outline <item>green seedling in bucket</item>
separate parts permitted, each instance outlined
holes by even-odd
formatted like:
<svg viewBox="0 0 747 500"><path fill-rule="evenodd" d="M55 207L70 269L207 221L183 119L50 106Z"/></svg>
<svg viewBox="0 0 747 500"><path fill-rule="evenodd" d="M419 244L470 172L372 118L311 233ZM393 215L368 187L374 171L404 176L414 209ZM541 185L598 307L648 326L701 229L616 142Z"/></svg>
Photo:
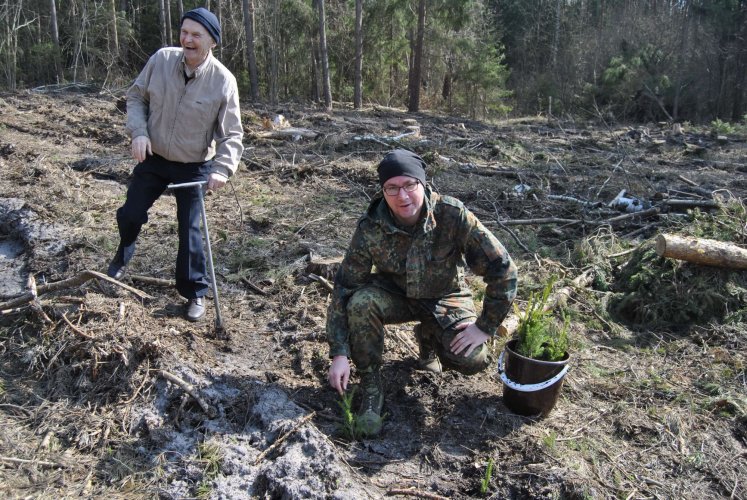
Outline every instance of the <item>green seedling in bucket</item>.
<svg viewBox="0 0 747 500"><path fill-rule="evenodd" d="M498 360L498 373L504 385L503 401L507 408L520 415L546 417L556 403L565 375L568 371L570 359L568 333L569 321L566 317L562 326L557 323L549 310L548 304L551 288L556 279L552 278L547 284L541 294L531 294L524 312L515 307L519 321L515 338L507 342Z"/></svg>
<svg viewBox="0 0 747 500"><path fill-rule="evenodd" d="M567 333L569 322L566 317L562 326L558 326L553 319L550 311L545 309L555 278L552 278L547 284L540 295L531 293L525 310L523 314L516 304L514 304L515 313L519 318L516 349L518 353L529 358L547 361L557 361L563 359L567 351L569 342Z"/></svg>

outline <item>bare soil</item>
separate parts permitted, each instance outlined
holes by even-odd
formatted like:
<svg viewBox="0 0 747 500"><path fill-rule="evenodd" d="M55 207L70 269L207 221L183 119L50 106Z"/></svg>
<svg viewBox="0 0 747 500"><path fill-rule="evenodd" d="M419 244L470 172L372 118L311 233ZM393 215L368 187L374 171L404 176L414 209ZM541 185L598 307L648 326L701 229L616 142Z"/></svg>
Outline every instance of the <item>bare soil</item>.
<svg viewBox="0 0 747 500"><path fill-rule="evenodd" d="M209 302L206 320L192 325L181 318L183 302L171 285L176 246L174 198L165 194L152 209L126 282L135 292L94 277L56 291L45 287L91 270L103 272L117 245L115 210L123 202L132 166L121 98L100 93L36 93L0 94L0 269L4 307L0 317L0 494L6 498L380 498L384 496L434 498L747 498L747 340L743 320L712 319L665 327L631 322L610 314L607 305L632 250L663 231L678 231L693 215L665 204L669 198L728 201L743 206L747 188L747 145L744 134L717 136L707 129L685 126L681 135L665 124L619 125L533 117L490 124L453 117L376 107L356 111L340 105L330 114L293 104L271 109L243 106L246 150L240 170L228 187L205 199L226 336L216 332L214 303ZM575 343L560 400L547 419L520 417L503 406L501 383L494 369L472 377L418 371L412 325L389 327L383 371L387 389L382 436L355 442L341 437L339 398L325 383L328 360L324 326L329 291L310 275L309 260L342 256L357 220L376 188L375 165L385 151L402 145L427 158L433 184L440 192L461 198L504 243L520 266L519 305L554 275L564 286L587 269L596 273L592 286L577 289L566 306ZM317 138L262 138L262 113L282 113L292 126L317 131ZM622 191L659 212L615 220L625 213L607 206ZM697 274L687 265L677 275L684 285ZM12 304L35 284L38 297ZM417 119L419 135L407 134L406 119ZM490 344L496 359L506 338ZM556 219L517 225L517 219ZM725 273L738 284L744 272ZM489 459L495 462L491 477L485 477ZM745 291L736 312L747 307Z"/></svg>

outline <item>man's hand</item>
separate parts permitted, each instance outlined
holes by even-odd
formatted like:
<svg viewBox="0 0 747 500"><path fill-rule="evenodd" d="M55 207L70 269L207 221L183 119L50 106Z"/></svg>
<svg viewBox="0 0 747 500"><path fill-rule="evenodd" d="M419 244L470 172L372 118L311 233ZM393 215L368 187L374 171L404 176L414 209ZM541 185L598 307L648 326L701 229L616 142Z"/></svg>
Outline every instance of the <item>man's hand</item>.
<svg viewBox="0 0 747 500"><path fill-rule="evenodd" d="M328 378L330 384L341 396L347 389L347 387L350 376L350 365L347 357L343 355L338 355L333 358L329 371Z"/></svg>
<svg viewBox="0 0 747 500"><path fill-rule="evenodd" d="M146 159L147 155L152 155L151 144L149 137L145 136L139 136L132 139L131 148L131 153L133 158L138 162L142 162Z"/></svg>
<svg viewBox="0 0 747 500"><path fill-rule="evenodd" d="M453 354L459 354L466 350L463 355L466 357L470 355L474 349L486 342L491 337L485 333L473 322L467 322L456 326L456 330L461 330L454 338L450 344L450 349Z"/></svg>
<svg viewBox="0 0 747 500"><path fill-rule="evenodd" d="M228 180L227 177L219 173L214 172L209 175L208 179L207 188L209 190L216 190L224 186Z"/></svg>

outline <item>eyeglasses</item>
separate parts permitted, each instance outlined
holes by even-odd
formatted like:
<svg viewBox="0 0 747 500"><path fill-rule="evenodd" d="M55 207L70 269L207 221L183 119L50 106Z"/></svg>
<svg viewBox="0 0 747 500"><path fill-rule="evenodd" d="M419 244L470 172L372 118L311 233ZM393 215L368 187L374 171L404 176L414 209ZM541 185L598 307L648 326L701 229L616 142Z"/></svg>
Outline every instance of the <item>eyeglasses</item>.
<svg viewBox="0 0 747 500"><path fill-rule="evenodd" d="M420 182L411 182L413 183L408 183L402 186L384 186L383 189L384 193L389 196L398 196L400 189L404 189L405 192L412 192L416 190Z"/></svg>

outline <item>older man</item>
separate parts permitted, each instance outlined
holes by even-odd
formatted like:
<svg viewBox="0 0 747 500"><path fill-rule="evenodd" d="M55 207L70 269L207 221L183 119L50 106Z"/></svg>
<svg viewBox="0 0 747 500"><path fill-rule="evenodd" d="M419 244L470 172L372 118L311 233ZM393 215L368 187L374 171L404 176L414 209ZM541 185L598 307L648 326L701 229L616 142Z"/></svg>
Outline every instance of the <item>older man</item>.
<svg viewBox="0 0 747 500"><path fill-rule="evenodd" d="M121 280L135 249L135 243L143 224L147 223L147 212L170 183L207 181L206 189L214 190L222 187L236 170L243 151L238 91L235 77L212 54L212 49L220 43L221 31L218 18L205 8L198 8L185 13L181 21L180 48L162 48L153 55L127 93L127 129L131 136L131 151L133 158L139 162L134 169L124 205L117 210L117 218L120 240L118 249L108 268L108 276ZM185 318L191 321L198 321L205 313L204 296L208 293L209 284L206 274L206 262L200 228L201 212L198 188L175 189L179 244L176 262L176 289L186 299Z"/></svg>
<svg viewBox="0 0 747 500"><path fill-rule="evenodd" d="M342 394L347 388L351 371L349 359L353 361L361 377L362 399L358 416L359 432L372 437L380 432L384 396L380 372L384 347L385 324L419 321L414 331L420 347L420 368L439 373L443 367L469 375L482 371L488 364L486 341L492 337L505 317L516 294L517 269L504 247L459 200L435 192L426 185L425 161L417 155L405 150L396 150L387 154L377 167L382 193L375 198L359 221L350 245L336 277L332 301L328 309L327 331L332 361L328 376L330 385ZM484 279L486 288L482 312L477 316L471 292L464 279L464 264Z"/></svg>

